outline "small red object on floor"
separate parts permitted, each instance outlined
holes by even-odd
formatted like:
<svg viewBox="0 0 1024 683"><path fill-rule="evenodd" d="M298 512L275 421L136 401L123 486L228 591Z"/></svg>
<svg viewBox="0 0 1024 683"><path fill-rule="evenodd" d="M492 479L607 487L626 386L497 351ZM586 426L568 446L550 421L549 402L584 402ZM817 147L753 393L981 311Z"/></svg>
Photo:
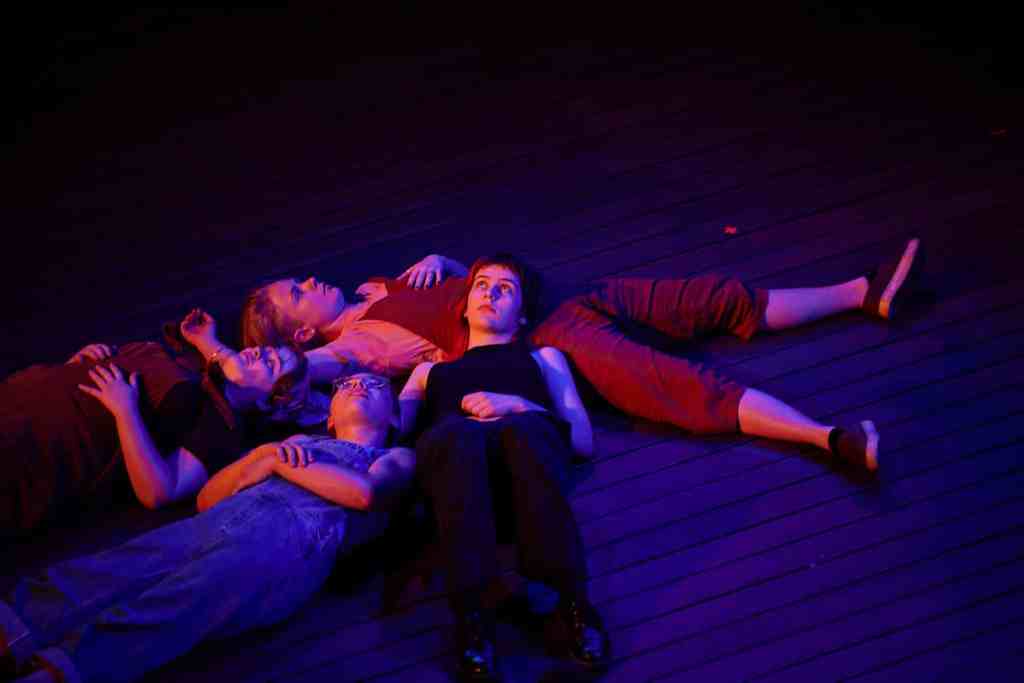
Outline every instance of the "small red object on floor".
<svg viewBox="0 0 1024 683"><path fill-rule="evenodd" d="M735 226L731 225L727 225L724 229L724 233L729 235L733 235L737 234L737 229Z"/></svg>

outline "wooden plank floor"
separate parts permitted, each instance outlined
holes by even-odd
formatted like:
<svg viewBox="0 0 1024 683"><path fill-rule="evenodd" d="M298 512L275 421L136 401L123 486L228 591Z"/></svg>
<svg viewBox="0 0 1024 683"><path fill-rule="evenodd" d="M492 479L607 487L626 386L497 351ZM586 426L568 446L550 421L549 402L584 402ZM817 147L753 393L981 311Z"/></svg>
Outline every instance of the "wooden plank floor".
<svg viewBox="0 0 1024 683"><path fill-rule="evenodd" d="M1020 91L1001 88L940 51L912 47L914 35L872 34L872 55L846 56L866 36L822 33L813 59L803 50L612 50L585 44L498 54L470 46L410 56L321 61L301 78L275 62L263 76L220 54L215 18L205 28L167 30L160 41L130 49L131 62L93 57L97 76L81 76L82 91L27 118L14 159L22 166L10 208L29 233L8 274L16 293L12 323L3 328L4 370L64 356L85 343L152 337L160 321L202 304L230 328L245 290L271 277L315 274L350 290L369 274L395 274L424 254L438 252L464 260L498 249L522 252L556 285L612 276L682 276L714 270L732 272L761 287L821 285L857 276L914 234L924 239L927 292L903 318L887 324L852 313L753 341L718 339L674 351L701 359L830 423L873 418L882 432L882 474L872 482L833 465L811 450L738 436L696 437L596 406L598 460L580 471L572 502L587 546L592 595L611 629L616 661L606 680L956 680L980 674L1008 681L1024 631L1024 506L1019 455L1024 451L1021 196ZM285 624L202 647L146 677L146 681L447 681L452 627L439 577L391 616L378 611L384 565L327 589ZM188 510L140 521L133 515L90 530L63 529L14 551L4 575L110 541ZM564 680L571 672L543 654L534 636L502 624L500 648L512 681ZM185 43L198 54L182 63L193 84L175 83L163 94L154 79L175 69ZM273 14L247 25L254 45L272 32Z"/></svg>

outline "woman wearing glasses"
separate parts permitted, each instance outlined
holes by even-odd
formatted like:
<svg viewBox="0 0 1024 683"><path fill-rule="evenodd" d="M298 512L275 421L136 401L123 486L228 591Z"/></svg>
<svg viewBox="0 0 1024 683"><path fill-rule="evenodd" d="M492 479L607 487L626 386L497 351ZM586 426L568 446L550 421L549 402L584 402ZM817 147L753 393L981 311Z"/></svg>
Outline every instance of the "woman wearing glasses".
<svg viewBox="0 0 1024 683"><path fill-rule="evenodd" d="M592 670L604 667L609 659L609 642L600 619L588 599L584 556L578 529L566 497L569 481L569 452L588 458L592 451L592 430L564 356L554 348L530 349L520 339L520 332L535 309L537 295L535 278L526 266L510 255L479 259L470 270L464 316L468 326L469 341L466 353L456 361L417 365L400 395L403 432L410 433L426 428L417 441L417 477L431 499L447 566L451 606L456 616L460 677L470 680L495 680L498 676L494 654L494 614L484 605L483 595L498 579L496 548L498 537L514 527L521 574L556 588L561 598L547 632L553 639L548 643Z"/></svg>
<svg viewBox="0 0 1024 683"><path fill-rule="evenodd" d="M211 478L200 493L198 515L144 534L113 550L55 565L38 577L20 580L7 602L0 601L0 674L26 674L26 680L130 681L189 650L203 640L229 636L250 628L273 624L290 615L323 584L338 556L383 531L386 521L384 510L406 489L414 474L414 456L409 449L387 447L395 416L395 402L386 379L364 374L344 379L331 401L329 423L335 438L299 436L258 447Z"/></svg>

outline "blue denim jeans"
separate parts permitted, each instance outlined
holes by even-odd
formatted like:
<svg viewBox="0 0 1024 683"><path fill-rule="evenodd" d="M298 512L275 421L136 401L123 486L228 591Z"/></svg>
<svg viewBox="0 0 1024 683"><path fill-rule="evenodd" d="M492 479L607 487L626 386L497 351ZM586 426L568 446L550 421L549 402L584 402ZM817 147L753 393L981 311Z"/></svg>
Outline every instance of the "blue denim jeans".
<svg viewBox="0 0 1024 683"><path fill-rule="evenodd" d="M48 648L58 656L41 655L62 669L70 662L75 670L67 672L69 680L100 681L130 681L191 649L202 640L229 636L249 628L270 625L289 616L322 585L331 570L344 528L344 510L335 506L333 516L321 514L284 494L288 483L274 479L228 498L206 512L140 536L112 550L55 565L36 577L21 580L10 596L10 606L27 628L36 648Z"/></svg>

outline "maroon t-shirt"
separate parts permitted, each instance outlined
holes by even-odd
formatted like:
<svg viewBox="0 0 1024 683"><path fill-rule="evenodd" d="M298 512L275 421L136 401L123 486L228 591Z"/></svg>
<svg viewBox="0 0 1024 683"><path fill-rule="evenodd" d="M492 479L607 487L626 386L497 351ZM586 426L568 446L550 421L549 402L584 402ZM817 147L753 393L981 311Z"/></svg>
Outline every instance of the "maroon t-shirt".
<svg viewBox="0 0 1024 683"><path fill-rule="evenodd" d="M384 282L389 295L371 305L362 320L378 320L398 325L429 341L443 350L452 359L458 358L465 352L468 341L468 328L462 317L466 292L466 279L462 277L452 277L443 281L439 286L423 289L410 288L405 280L372 278L371 281Z"/></svg>
<svg viewBox="0 0 1024 683"><path fill-rule="evenodd" d="M113 416L98 400L77 388L79 384L93 385L87 373L93 361L70 365L35 365L19 372L0 383L0 533L27 531L91 502L132 495ZM210 475L238 456L243 448L241 425L220 393L189 364L158 342L127 343L112 359L125 373L140 373L140 408L147 428L161 452L182 445L202 461Z"/></svg>

